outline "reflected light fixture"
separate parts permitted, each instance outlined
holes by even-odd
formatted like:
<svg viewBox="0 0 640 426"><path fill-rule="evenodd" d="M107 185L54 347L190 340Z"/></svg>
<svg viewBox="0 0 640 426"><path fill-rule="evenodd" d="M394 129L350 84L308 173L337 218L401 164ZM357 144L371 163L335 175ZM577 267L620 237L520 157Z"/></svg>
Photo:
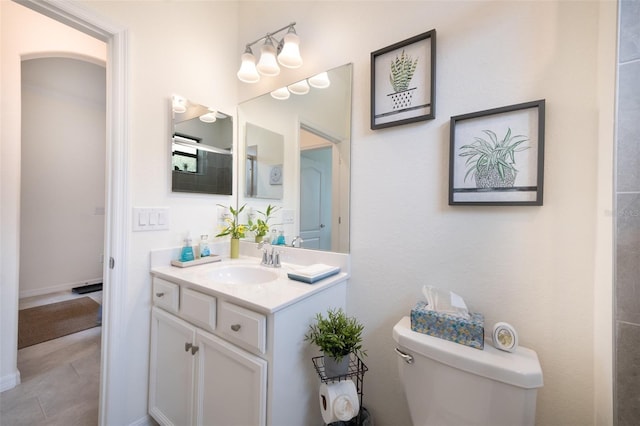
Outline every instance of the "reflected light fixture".
<svg viewBox="0 0 640 426"><path fill-rule="evenodd" d="M174 113L182 113L186 112L186 100L183 98L177 95L173 95L172 100L172 109Z"/></svg>
<svg viewBox="0 0 640 426"><path fill-rule="evenodd" d="M280 72L279 64L287 68L299 68L303 62L300 54L299 45L299 38L295 30L296 23L293 22L252 42L247 44L241 59L241 67L237 74L238 78L242 81L248 83L254 83L258 82L260 78L260 74L267 76L277 76ZM260 50L260 58L256 66L256 59L250 47L263 40L265 41ZM287 29L285 36L281 39L276 38L275 35Z"/></svg>
<svg viewBox="0 0 640 426"><path fill-rule="evenodd" d="M292 93L298 95L305 95L305 94L309 93L310 89L309 84L308 84L306 79L292 84L288 86L288 90Z"/></svg>
<svg viewBox="0 0 640 426"><path fill-rule="evenodd" d="M199 120L205 123L212 123L216 121L217 119L217 115L216 111L211 108L209 108L207 113L203 114L204 115L199 116Z"/></svg>
<svg viewBox="0 0 640 426"><path fill-rule="evenodd" d="M288 89L286 87L282 87L273 91L270 93L273 98L279 100L285 100L289 98L290 97L290 93Z"/></svg>
<svg viewBox="0 0 640 426"><path fill-rule="evenodd" d="M330 85L330 81L327 72L322 72L308 79L308 82L311 87L319 89L323 89L329 87Z"/></svg>

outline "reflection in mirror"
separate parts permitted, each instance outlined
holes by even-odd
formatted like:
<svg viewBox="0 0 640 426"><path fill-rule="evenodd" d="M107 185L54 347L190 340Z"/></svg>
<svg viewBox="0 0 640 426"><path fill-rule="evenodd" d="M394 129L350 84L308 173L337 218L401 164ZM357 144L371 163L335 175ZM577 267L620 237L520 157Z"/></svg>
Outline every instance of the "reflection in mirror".
<svg viewBox="0 0 640 426"><path fill-rule="evenodd" d="M239 178L238 205L247 204L251 210L263 211L269 203L282 207L272 222L277 232L283 231L287 245L291 244L294 238L301 236L303 248L335 251L344 253L349 252L350 148L351 122L351 95L352 65L348 64L328 71L325 79L323 74L322 84L317 84L312 77L307 80L312 88L305 94L297 94L292 89L289 96L282 96L283 89L274 94L266 94L242 103L238 107L238 137L243 143L239 144ZM268 174L265 178L265 187L280 187L281 196L262 201L261 196L251 192L265 175L251 170L251 158L257 154L253 147L258 146L257 157L261 155L261 142L252 142L252 135L256 130L281 136L283 143L282 160L279 164L275 159L267 168ZM281 183L271 184L272 179Z"/></svg>
<svg viewBox="0 0 640 426"><path fill-rule="evenodd" d="M280 200L283 195L283 180L282 169L284 158L284 139L282 135L246 122L245 145L246 158L245 167L246 197L253 198L273 199Z"/></svg>
<svg viewBox="0 0 640 426"><path fill-rule="evenodd" d="M233 138L233 124L231 116L199 104L174 96L172 102L172 128L171 149L172 191L198 193L232 195L233 156L232 152Z"/></svg>

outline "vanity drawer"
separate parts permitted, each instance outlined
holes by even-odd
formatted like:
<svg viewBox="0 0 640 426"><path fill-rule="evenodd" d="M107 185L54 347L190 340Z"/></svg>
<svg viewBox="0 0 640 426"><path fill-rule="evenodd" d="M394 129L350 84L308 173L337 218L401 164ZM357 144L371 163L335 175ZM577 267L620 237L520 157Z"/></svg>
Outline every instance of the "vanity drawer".
<svg viewBox="0 0 640 426"><path fill-rule="evenodd" d="M152 296L154 305L166 310L177 313L179 306L179 287L177 284L155 277L153 279L153 294Z"/></svg>
<svg viewBox="0 0 640 426"><path fill-rule="evenodd" d="M218 331L220 332L231 341L251 350L256 350L264 354L266 349L266 317L263 315L233 304L224 301L219 305L218 320Z"/></svg>
<svg viewBox="0 0 640 426"><path fill-rule="evenodd" d="M209 331L214 331L216 326L216 298L212 296L187 288L182 287L181 292L180 315L187 320Z"/></svg>

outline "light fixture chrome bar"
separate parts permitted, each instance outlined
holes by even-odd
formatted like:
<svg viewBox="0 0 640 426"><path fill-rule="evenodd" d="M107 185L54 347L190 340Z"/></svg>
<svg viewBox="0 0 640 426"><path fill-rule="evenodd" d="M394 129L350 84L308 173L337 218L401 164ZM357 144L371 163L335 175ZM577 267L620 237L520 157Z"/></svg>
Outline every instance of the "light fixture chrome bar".
<svg viewBox="0 0 640 426"><path fill-rule="evenodd" d="M268 33L264 36L250 43L245 44L246 49L250 49L250 47L259 42L273 36L286 29L293 28L295 32L295 28L296 22L293 22L275 31Z"/></svg>

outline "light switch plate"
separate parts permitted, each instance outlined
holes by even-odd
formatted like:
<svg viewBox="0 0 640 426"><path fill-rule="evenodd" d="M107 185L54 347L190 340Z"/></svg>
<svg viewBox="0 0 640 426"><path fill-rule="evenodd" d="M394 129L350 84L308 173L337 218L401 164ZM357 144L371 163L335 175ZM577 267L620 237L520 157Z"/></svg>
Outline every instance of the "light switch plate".
<svg viewBox="0 0 640 426"><path fill-rule="evenodd" d="M169 229L169 208L165 207L157 208L135 207L133 210L133 231L150 231L165 230Z"/></svg>

